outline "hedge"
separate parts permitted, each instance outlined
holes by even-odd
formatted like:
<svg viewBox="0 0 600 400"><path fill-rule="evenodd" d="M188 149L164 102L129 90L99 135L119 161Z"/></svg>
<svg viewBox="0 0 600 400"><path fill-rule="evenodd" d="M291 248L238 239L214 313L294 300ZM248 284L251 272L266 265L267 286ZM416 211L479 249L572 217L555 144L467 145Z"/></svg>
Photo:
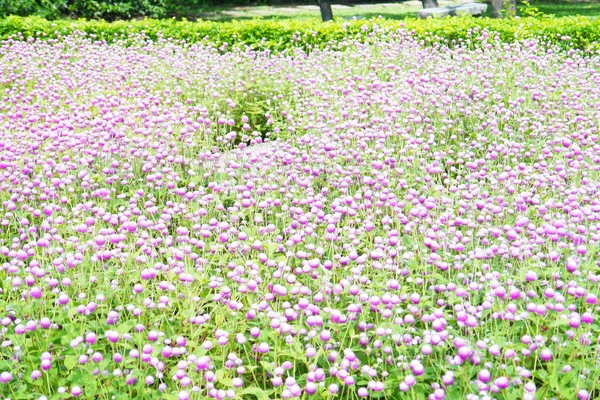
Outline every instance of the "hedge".
<svg viewBox="0 0 600 400"><path fill-rule="evenodd" d="M247 46L278 51L298 47L308 49L323 47L333 43L342 43L346 39L368 39L374 30L385 33L402 28L428 42L471 40L475 41L473 33L485 29L496 34L504 42L533 38L541 38L562 48L574 48L596 52L600 50L600 20L583 17L528 17L512 19L498 19L463 17L419 20L413 19L398 21L380 19L367 21L339 21L324 23L314 20L263 21L259 20L237 21L228 22L160 20L151 19L108 22L101 20L65 20L49 21L39 17L20 17L12 16L0 20L0 40L11 38L55 38L79 32L110 42L121 40L126 42L136 35L141 34L153 40L160 38L192 42L205 42L220 47L226 44L222 49Z"/></svg>

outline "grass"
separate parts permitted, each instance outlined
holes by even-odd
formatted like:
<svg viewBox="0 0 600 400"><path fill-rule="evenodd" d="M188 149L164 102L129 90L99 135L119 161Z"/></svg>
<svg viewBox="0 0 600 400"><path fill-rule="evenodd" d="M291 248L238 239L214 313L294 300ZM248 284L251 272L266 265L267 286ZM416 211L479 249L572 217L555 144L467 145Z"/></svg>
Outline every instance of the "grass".
<svg viewBox="0 0 600 400"><path fill-rule="evenodd" d="M557 17L562 17L576 15L581 16L596 17L600 16L600 3L593 4L586 3L572 4L568 4L560 2L536 2L531 4L545 14L555 15Z"/></svg>
<svg viewBox="0 0 600 400"><path fill-rule="evenodd" d="M234 6L184 10L178 17L185 17L189 19L200 19L222 21L255 19L276 20L294 19L299 20L320 18L320 13L318 7L312 4L288 4L290 5L270 6L238 7ZM350 19L354 17L368 19L380 16L393 20L399 20L416 17L421 6L413 0L408 2L364 4L334 4L333 9L335 18ZM540 12L558 17L571 16L579 16L596 17L600 16L600 4L587 3L571 4L560 2L536 2L530 4ZM441 0L440 5L447 5L456 4L456 1L447 1ZM519 4L517 9L521 12L525 9L525 5ZM489 7L485 15L489 17L490 11Z"/></svg>
<svg viewBox="0 0 600 400"><path fill-rule="evenodd" d="M301 5L266 6L242 7L212 7L208 9L193 10L189 9L184 13L188 19L194 18L221 21L253 19L283 20L288 19L299 19L303 20L320 18L320 13L318 7L314 5L301 4ZM402 19L410 17L416 17L419 7L410 4L398 3L390 3L388 4L369 4L347 5L336 4L333 7L335 17L349 19L354 17L370 19L380 15L387 19Z"/></svg>

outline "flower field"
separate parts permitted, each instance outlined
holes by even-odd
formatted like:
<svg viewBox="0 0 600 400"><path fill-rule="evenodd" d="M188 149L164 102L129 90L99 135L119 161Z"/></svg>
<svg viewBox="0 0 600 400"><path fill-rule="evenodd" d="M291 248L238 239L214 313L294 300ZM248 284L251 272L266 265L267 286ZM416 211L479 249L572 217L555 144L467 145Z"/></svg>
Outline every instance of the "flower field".
<svg viewBox="0 0 600 400"><path fill-rule="evenodd" d="M192 44L166 38L153 41L140 35L109 44L79 33L55 39L10 39L0 42L0 396L12 399L294 399L592 399L600 397L597 374L600 328L597 321L600 274L600 56L577 50L562 50L540 39L503 43L492 32L473 30L470 42L426 45L405 30L384 34L370 26L366 42L347 41L319 50L276 53Z"/></svg>

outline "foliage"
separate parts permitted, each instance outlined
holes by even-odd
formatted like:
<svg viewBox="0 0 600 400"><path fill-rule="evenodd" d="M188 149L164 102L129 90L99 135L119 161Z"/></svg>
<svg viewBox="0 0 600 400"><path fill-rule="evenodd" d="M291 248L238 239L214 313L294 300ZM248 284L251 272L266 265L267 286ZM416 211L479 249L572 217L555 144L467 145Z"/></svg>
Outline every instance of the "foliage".
<svg viewBox="0 0 600 400"><path fill-rule="evenodd" d="M471 38L478 31L486 30L495 34L501 40L508 43L520 40L542 37L548 44L555 44L564 49L574 48L593 51L600 49L600 21L584 17L571 17L555 18L547 16L512 19L498 19L463 17L438 19L393 21L380 19L367 21L337 21L329 24L310 20L296 21L261 21L257 20L228 22L159 20L150 19L108 22L100 20L66 20L50 21L37 17L11 17L0 20L0 40L16 36L53 38L79 31L109 41L132 39L132 35L141 34L155 40L159 37L185 41L189 43L206 42L222 48L245 47L278 51L299 47L308 50L330 46L344 47L344 40L355 39L368 40L376 31L383 34L404 29L429 43L446 43L450 45L460 41L477 42Z"/></svg>
<svg viewBox="0 0 600 400"><path fill-rule="evenodd" d="M522 6L520 9L520 15L531 17L537 17L541 18L544 17L544 13L540 12L539 8L535 7L529 2L526 0L522 2Z"/></svg>
<svg viewBox="0 0 600 400"><path fill-rule="evenodd" d="M179 15L188 11L224 4L224 1L214 0L0 0L0 17L12 15L25 16L31 15L54 19L66 16L85 18L100 18L109 20L124 19L143 16L158 18L174 15ZM243 4L250 4L249 0L237 0L236 3ZM265 0L261 0L252 4L266 4Z"/></svg>
<svg viewBox="0 0 600 400"><path fill-rule="evenodd" d="M128 19L139 16L157 17L157 18L165 16L166 9L164 0L104 0L100 1L94 0L0 0L0 17L12 15L25 16L31 15L54 19L64 16L70 16L84 18L101 18L109 20L122 19Z"/></svg>
<svg viewBox="0 0 600 400"><path fill-rule="evenodd" d="M408 34L396 25L351 24L343 32L334 24L295 28L298 43L320 45L331 39L347 51L322 50L273 53L182 43L181 27L212 30L219 41L254 31L246 25L177 24L148 21L150 38L121 36L127 24L80 23L79 28L103 27L112 44L75 34L55 40L7 40L0 43L0 171L0 397L16 399L281 399L470 399L488 397L509 400L597 398L598 311L600 231L599 56L529 40L504 44L486 30L474 29L452 48ZM282 139L242 154L238 142L260 143L258 136ZM280 25L267 25L256 36L273 35L273 29ZM64 24L43 30L58 38ZM22 26L24 34L35 34L35 26ZM241 39L256 44L258 39L246 36Z"/></svg>
<svg viewBox="0 0 600 400"><path fill-rule="evenodd" d="M38 16L54 20L64 18L104 19L109 21L148 17L153 18L180 18L185 17L192 19L250 19L256 16L275 19L291 19L314 18L318 16L318 11L298 7L289 12L289 8L273 7L266 9L260 6L289 3L307 3L316 4L316 0L0 0L0 18L12 15L23 16ZM597 16L600 12L600 4L588 3L580 3L572 4L564 1L552 2L532 0L535 9L526 1L519 1L517 5L519 16L538 16L542 13L563 16L579 15L586 16ZM355 4L344 10L336 10L335 14L337 17L359 15L369 18L381 15L389 19L403 19L416 16L416 7L412 7L404 3L386 4L378 6L367 2L364 4ZM250 10L231 9L233 5L240 6L253 6ZM224 11L235 11L232 15Z"/></svg>

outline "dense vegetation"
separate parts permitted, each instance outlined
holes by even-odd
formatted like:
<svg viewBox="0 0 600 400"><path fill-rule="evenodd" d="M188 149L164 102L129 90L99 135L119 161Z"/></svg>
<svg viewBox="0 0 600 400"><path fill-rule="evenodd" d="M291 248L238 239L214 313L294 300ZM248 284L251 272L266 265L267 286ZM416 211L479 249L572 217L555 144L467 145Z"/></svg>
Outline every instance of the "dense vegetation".
<svg viewBox="0 0 600 400"><path fill-rule="evenodd" d="M144 0L0 0L0 17L11 15L27 16L31 15L40 16L53 19L61 17L102 18L109 20L120 19L127 19L135 17L148 17L159 18L184 13L189 10L234 3L239 5L248 4L267 4L268 0Z"/></svg>
<svg viewBox="0 0 600 400"><path fill-rule="evenodd" d="M583 17L528 17L500 20L464 17L460 18L392 21L388 20L354 21L323 23L312 20L260 21L256 20L246 21L219 22L201 21L195 22L168 20L117 21L110 23L104 21L70 20L51 21L35 17L11 17L0 20L0 39L19 36L48 39L80 32L111 42L120 40L127 42L132 34L141 34L154 40L159 37L185 41L189 43L204 42L220 47L232 48L238 46L281 51L286 49L299 48L306 50L331 46L344 48L344 40L354 39L368 41L374 30L382 34L404 29L431 44L450 44L460 41L477 42L472 38L475 32L485 30L493 31L501 41L509 43L518 40L537 38L565 49L573 48L591 51L600 50L600 20Z"/></svg>
<svg viewBox="0 0 600 400"><path fill-rule="evenodd" d="M599 399L596 371L599 367L600 223L600 21L582 17L555 18L531 15L518 19L461 18L393 21L253 21L221 23L147 19L115 22L10 16L0 22L0 398L45 400L77 397L105 399L351 399L472 400ZM169 1L114 2L109 9L87 0L61 2L10 1L22 14L65 15L111 18L164 15Z"/></svg>
<svg viewBox="0 0 600 400"><path fill-rule="evenodd" d="M127 19L135 17L148 17L159 18L178 14L190 9L219 5L229 2L220 0L99 0L0 0L0 17L11 15L26 16L33 15L53 19L61 17L100 18L109 20L120 19ZM234 0L238 4L256 4L256 1L244 0Z"/></svg>
<svg viewBox="0 0 600 400"><path fill-rule="evenodd" d="M373 398L433 400L597 399L600 395L597 377L600 328L598 321L600 229L600 55L592 53L598 25L585 19L498 21L463 19L406 23L405 29L385 21L343 24L275 23L193 24L168 20L112 23L11 18L2 22L0 49L0 278L0 397L13 399L84 398L111 399L346 399ZM277 138L267 149L260 143Z"/></svg>

